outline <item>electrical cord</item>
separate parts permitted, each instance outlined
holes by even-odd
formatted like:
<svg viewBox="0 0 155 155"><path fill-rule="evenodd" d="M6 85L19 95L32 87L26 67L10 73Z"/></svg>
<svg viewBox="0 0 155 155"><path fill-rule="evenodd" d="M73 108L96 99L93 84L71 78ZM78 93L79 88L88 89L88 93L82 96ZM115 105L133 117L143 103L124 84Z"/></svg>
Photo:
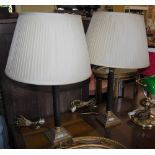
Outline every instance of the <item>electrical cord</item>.
<svg viewBox="0 0 155 155"><path fill-rule="evenodd" d="M74 112L82 108L90 106L92 107L96 107L96 101L94 97L93 99L91 99L88 101L74 100L71 102L70 109L71 112ZM87 114L89 113L90 115L90 112L88 112L84 113ZM91 112L91 113L95 113L93 112Z"/></svg>

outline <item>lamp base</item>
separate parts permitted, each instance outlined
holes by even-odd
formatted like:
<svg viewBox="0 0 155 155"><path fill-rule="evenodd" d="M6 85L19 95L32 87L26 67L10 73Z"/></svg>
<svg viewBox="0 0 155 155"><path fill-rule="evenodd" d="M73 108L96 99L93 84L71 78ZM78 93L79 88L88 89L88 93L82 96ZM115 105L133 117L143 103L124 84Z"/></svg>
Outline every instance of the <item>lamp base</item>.
<svg viewBox="0 0 155 155"><path fill-rule="evenodd" d="M121 124L121 120L115 115L114 114L112 111L106 111L108 112L104 115L97 116L96 119L106 128L112 127L117 125Z"/></svg>
<svg viewBox="0 0 155 155"><path fill-rule="evenodd" d="M136 125L137 125L143 129L151 129L154 125L155 127L155 116L152 114L147 110L136 110L134 111L129 113L129 116L132 122Z"/></svg>
<svg viewBox="0 0 155 155"><path fill-rule="evenodd" d="M70 133L63 127L56 127L55 132L55 136L54 145L56 145L62 142L72 140L72 137Z"/></svg>

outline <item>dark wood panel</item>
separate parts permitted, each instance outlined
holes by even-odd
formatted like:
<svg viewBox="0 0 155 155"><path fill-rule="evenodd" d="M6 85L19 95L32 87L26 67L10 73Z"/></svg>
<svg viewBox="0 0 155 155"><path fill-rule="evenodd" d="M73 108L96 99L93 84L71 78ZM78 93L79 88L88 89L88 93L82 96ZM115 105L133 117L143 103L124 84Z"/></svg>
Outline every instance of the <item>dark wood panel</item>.
<svg viewBox="0 0 155 155"><path fill-rule="evenodd" d="M16 24L16 19L1 19L0 22L0 79L4 71L6 64L7 60L10 47L14 31Z"/></svg>
<svg viewBox="0 0 155 155"><path fill-rule="evenodd" d="M5 68L7 61L9 51L13 35L16 24L16 19L0 19L0 81L1 79L1 78L4 73ZM0 101L0 114L3 114L4 116L4 111L2 103L2 99ZM0 98L2 98L1 96L2 91L0 90ZM2 17L1 15L0 18ZM1 85L0 88L1 89Z"/></svg>
<svg viewBox="0 0 155 155"><path fill-rule="evenodd" d="M41 117L46 117L53 114L53 111L52 90L51 86L36 86L19 83L15 81L11 80L5 76L3 76L2 81L2 87L5 106L6 111L9 124L13 124L15 121L17 115L23 115L28 118L31 119L37 119ZM77 83L74 87L74 84L66 86L60 86L60 102L61 112L65 112L69 110L70 102L76 99L83 100L88 100L89 95L88 97L89 87L88 89L89 80L87 80L77 85Z"/></svg>

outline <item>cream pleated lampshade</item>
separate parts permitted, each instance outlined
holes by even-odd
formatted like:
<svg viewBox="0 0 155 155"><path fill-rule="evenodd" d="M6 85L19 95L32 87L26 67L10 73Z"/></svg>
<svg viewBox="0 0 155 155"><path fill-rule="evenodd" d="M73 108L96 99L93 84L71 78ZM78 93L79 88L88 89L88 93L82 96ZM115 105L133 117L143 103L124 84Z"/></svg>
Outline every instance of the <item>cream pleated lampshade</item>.
<svg viewBox="0 0 155 155"><path fill-rule="evenodd" d="M91 74L90 63L88 51L84 32L81 17L77 15L62 14L52 13L26 13L19 16L14 34L6 67L5 72L8 77L14 80L25 83L40 85L61 85L74 83L82 81L87 79Z"/></svg>
<svg viewBox="0 0 155 155"><path fill-rule="evenodd" d="M89 52L90 54L91 64L92 64L114 68L132 68L130 69L139 68L143 68L148 66L149 64L149 60L147 42L145 26L144 21L144 17L141 15L127 13L105 12L96 12L93 16L90 23L86 36L88 47Z"/></svg>

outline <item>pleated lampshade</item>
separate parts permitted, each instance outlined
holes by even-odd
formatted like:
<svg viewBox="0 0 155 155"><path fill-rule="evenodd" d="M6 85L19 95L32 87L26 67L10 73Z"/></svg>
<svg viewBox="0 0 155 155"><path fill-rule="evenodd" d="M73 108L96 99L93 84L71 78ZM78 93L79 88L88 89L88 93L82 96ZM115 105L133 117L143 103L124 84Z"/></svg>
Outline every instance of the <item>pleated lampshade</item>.
<svg viewBox="0 0 155 155"><path fill-rule="evenodd" d="M86 36L89 52L90 54L91 64L102 66L104 66L114 68L127 68L131 69L138 68L143 68L148 66L149 65L149 61L146 32L144 21L144 17L141 15L127 13L105 12L97 12L95 13L94 13L89 26Z"/></svg>
<svg viewBox="0 0 155 155"><path fill-rule="evenodd" d="M87 79L91 74L90 61L84 32L81 17L77 15L62 14L52 13L27 13L19 15L11 46L9 55L8 60L5 71L6 75L10 78L17 81L30 84L43 85L59 85L70 84L82 81Z"/></svg>

